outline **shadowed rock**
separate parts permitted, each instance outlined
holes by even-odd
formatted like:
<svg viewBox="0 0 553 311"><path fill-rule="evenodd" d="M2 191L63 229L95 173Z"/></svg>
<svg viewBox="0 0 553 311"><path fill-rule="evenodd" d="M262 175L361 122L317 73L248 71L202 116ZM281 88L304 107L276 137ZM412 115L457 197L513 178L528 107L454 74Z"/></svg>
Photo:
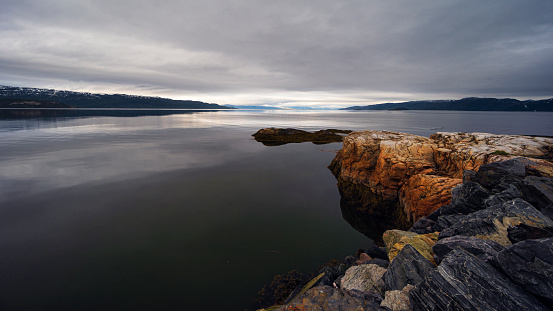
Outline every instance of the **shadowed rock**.
<svg viewBox="0 0 553 311"><path fill-rule="evenodd" d="M524 290L490 265L480 260L470 253L458 248L449 254L435 270L431 271L426 279L409 292L411 304L414 311L433 310L485 310L508 311L517 310L536 311L549 310L544 305L528 292Z"/></svg>
<svg viewBox="0 0 553 311"><path fill-rule="evenodd" d="M267 146L276 146L293 143L311 142L315 144L323 144L335 142L342 142L344 136L339 134L347 134L352 131L344 130L330 129L313 132L309 132L301 130L288 128L264 128L252 135L256 141L260 142Z"/></svg>
<svg viewBox="0 0 553 311"><path fill-rule="evenodd" d="M520 224L514 227L510 227L507 229L508 233L508 239L514 244L525 240L532 239L539 239L553 237L553 227L541 228L534 227L524 224Z"/></svg>
<svg viewBox="0 0 553 311"><path fill-rule="evenodd" d="M496 254L494 261L501 270L512 280L530 292L545 299L553 307L553 238L528 240L515 244Z"/></svg>
<svg viewBox="0 0 553 311"><path fill-rule="evenodd" d="M491 240L486 240L473 237L463 236L459 235L439 240L432 248L436 256L439 260L441 262L450 252L459 247L472 254L483 261L488 262L500 251L504 250L504 247L496 242Z"/></svg>
<svg viewBox="0 0 553 311"><path fill-rule="evenodd" d="M392 261L383 276L384 282L387 290L401 290L408 284L414 285L419 284L430 271L436 267L418 252L415 248L410 245L406 245Z"/></svg>
<svg viewBox="0 0 553 311"><path fill-rule="evenodd" d="M328 286L317 286L300 295L289 304L278 308L277 310L281 311L294 310L294 311L303 310L334 311L334 310L349 311L357 311L361 310L370 311L378 311L385 310L376 303L351 296L343 293L339 290Z"/></svg>

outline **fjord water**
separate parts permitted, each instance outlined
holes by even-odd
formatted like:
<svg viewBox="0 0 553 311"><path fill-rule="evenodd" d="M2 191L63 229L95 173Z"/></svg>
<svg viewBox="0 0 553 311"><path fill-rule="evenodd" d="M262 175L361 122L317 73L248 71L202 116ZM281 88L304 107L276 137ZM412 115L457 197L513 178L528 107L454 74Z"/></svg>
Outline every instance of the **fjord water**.
<svg viewBox="0 0 553 311"><path fill-rule="evenodd" d="M342 218L336 181L326 167L342 144L315 145L308 143L267 147L253 140L251 134L264 127L291 127L309 130L332 128L358 130L391 130L427 136L436 131L486 132L500 134L553 135L553 113L406 111L196 111L160 111L84 110L80 111L0 112L0 309L5 310L174 310L243 310L261 287L275 275L295 269L309 271L332 258L340 259L372 243Z"/></svg>

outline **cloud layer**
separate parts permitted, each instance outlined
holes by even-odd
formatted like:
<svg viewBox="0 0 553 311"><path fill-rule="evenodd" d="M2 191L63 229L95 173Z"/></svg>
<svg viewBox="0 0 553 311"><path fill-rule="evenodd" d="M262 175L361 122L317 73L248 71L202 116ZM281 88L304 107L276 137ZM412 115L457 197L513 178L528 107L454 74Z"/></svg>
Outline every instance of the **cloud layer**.
<svg viewBox="0 0 553 311"><path fill-rule="evenodd" d="M371 1L363 0L339 1L264 1L244 0L228 1L206 0L202 1L92 0L85 1L57 0L4 0L0 14L0 85L45 87L106 92L121 92L195 99L233 104L273 104L337 106L399 100L484 96L530 98L553 97L553 2L537 0L521 1Z"/></svg>

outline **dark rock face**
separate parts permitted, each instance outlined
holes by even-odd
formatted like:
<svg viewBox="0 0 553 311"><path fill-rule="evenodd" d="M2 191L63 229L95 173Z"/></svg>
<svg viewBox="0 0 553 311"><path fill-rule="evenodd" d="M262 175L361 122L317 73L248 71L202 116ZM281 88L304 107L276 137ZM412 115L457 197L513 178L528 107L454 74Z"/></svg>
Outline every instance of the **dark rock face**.
<svg viewBox="0 0 553 311"><path fill-rule="evenodd" d="M378 311L385 310L376 303L351 296L343 293L339 290L328 286L317 286L300 295L289 304L276 309L280 311L290 310L306 310L329 311L339 310L344 311L358 311L362 310L371 311Z"/></svg>
<svg viewBox="0 0 553 311"><path fill-rule="evenodd" d="M521 310L534 311L549 310L533 296L512 282L505 276L490 265L485 263L466 251L459 248L449 254L436 269L431 271L425 279L409 293L411 304L414 311L433 310L491 310L503 311Z"/></svg>
<svg viewBox="0 0 553 311"><path fill-rule="evenodd" d="M547 177L527 176L523 181L521 186L523 190L523 198L530 203L540 210L545 208L553 203L553 179Z"/></svg>
<svg viewBox="0 0 553 311"><path fill-rule="evenodd" d="M532 239L539 239L544 238L553 237L553 228L549 227L550 228L538 228L526 225L527 224L520 224L514 227L509 227L507 230L508 234L507 235L508 239L514 244L525 240Z"/></svg>
<svg viewBox="0 0 553 311"><path fill-rule="evenodd" d="M449 228L445 228L439 235L439 239L450 237L457 235L474 236L493 240L505 246L512 244L507 237L507 228L521 223L538 228L553 227L553 222L538 211L531 205L522 199L515 199L499 205L494 206L472 213L461 218Z"/></svg>
<svg viewBox="0 0 553 311"><path fill-rule="evenodd" d="M386 252L385 249L383 249L377 246L373 245L367 249L366 254L372 257L372 258L376 258L388 261L388 257Z"/></svg>
<svg viewBox="0 0 553 311"><path fill-rule="evenodd" d="M512 200L516 198L521 198L522 196L522 192L514 184L510 184L506 189L501 192L492 195L484 200L484 203L485 207L488 207L504 203L505 202Z"/></svg>
<svg viewBox="0 0 553 311"><path fill-rule="evenodd" d="M344 136L339 134L347 134L352 131L332 129L322 130L315 132L308 132L306 131L288 128L267 128L265 129L260 129L259 131L252 135L256 141L261 142L267 146L274 146L283 145L289 143L311 142L315 144L323 144L335 142L342 142Z"/></svg>
<svg viewBox="0 0 553 311"><path fill-rule="evenodd" d="M418 252L415 248L408 244L403 247L403 248L390 264L387 270L384 274L383 277L385 285L388 290L401 290L408 284L415 285L420 283L429 272L435 268L435 266Z"/></svg>
<svg viewBox="0 0 553 311"><path fill-rule="evenodd" d="M452 200L451 204L442 207L430 214L427 218L437 222L439 216L461 214L467 214L485 208L483 202L490 194L488 190L487 190L477 183L470 181L457 186L452 189Z"/></svg>
<svg viewBox="0 0 553 311"><path fill-rule="evenodd" d="M481 166L476 174L470 179L489 189L493 189L502 184L502 183L507 185L523 179L526 174L526 166L531 165L535 165L535 163L525 158L516 158L510 160L486 164Z"/></svg>
<svg viewBox="0 0 553 311"><path fill-rule="evenodd" d="M433 227L436 223L434 220L429 219L425 217L423 217L416 221L413 225L409 230L409 231L414 232L418 234L425 234L434 232Z"/></svg>
<svg viewBox="0 0 553 311"><path fill-rule="evenodd" d="M473 237L461 236L454 236L440 240L432 247L434 253L440 262L452 251L459 247L472 254L483 261L488 262L492 260L495 255L505 248L498 243L491 240L486 240Z"/></svg>
<svg viewBox="0 0 553 311"><path fill-rule="evenodd" d="M494 261L501 270L513 281L528 291L535 295L543 298L553 308L553 238L528 240L515 244L496 254Z"/></svg>

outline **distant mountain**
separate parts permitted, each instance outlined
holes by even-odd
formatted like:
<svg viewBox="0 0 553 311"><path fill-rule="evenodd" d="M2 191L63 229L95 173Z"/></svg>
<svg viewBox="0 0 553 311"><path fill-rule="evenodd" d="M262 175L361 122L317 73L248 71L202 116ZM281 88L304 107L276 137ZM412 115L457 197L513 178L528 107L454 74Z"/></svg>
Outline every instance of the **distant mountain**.
<svg viewBox="0 0 553 311"><path fill-rule="evenodd" d="M471 97L457 100L439 100L417 101L413 101L398 103L386 103L374 105L362 106L355 106L342 109L344 110L444 110L467 111L553 111L553 99L537 100L530 100L520 101L516 99L511 99L481 98Z"/></svg>
<svg viewBox="0 0 553 311"><path fill-rule="evenodd" d="M123 94L99 94L82 92L62 91L50 89L29 88L19 87L0 86L0 98L8 98L15 99L19 101L54 102L62 103L62 104L79 108L124 108L177 109L232 109L232 108L215 104L211 104L199 101L179 100L174 100L165 98L129 95Z"/></svg>

